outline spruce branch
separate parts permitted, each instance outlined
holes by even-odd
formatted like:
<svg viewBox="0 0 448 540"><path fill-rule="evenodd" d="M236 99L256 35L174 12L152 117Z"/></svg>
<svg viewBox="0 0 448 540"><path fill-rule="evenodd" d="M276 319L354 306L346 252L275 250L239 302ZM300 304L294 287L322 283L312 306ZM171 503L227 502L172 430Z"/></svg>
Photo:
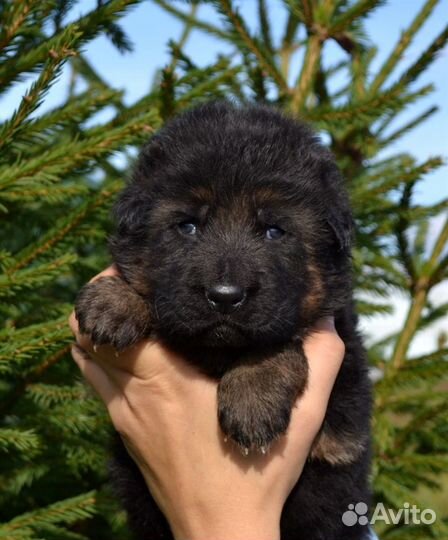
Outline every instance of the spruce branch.
<svg viewBox="0 0 448 540"><path fill-rule="evenodd" d="M401 59L405 50L408 48L415 35L430 15L437 4L439 0L426 0L425 4L412 22L408 29L402 33L400 38L394 49L392 51L373 80L370 86L369 91L373 94L379 90L386 80L391 74L398 63Z"/></svg>
<svg viewBox="0 0 448 540"><path fill-rule="evenodd" d="M352 78L352 92L353 98L358 100L363 98L365 96L366 76L367 75L366 62L363 62L363 56L361 51L357 47L352 53L352 62L351 66Z"/></svg>
<svg viewBox="0 0 448 540"><path fill-rule="evenodd" d="M176 104L177 110L182 110L182 108L187 107L193 100L201 97L212 91L215 91L220 85L225 84L232 85L235 81L236 77L240 74L241 70L239 66L225 69L213 75L209 78L197 84L190 90L185 93L177 99ZM180 84L181 80L177 83Z"/></svg>
<svg viewBox="0 0 448 540"><path fill-rule="evenodd" d="M71 345L65 345L62 347L48 355L43 361L23 375L23 376L14 387L2 401L0 404L0 415L3 415L10 411L35 380L37 380L50 368L64 358L71 349ZM31 395L34 399L43 401L50 398L47 394L40 398L39 389L41 387L35 385L30 391ZM48 346L47 340L42 346ZM58 342L61 337L60 335L57 336ZM43 343L40 343L38 349L40 349ZM0 363L2 360L0 351Z"/></svg>
<svg viewBox="0 0 448 540"><path fill-rule="evenodd" d="M83 40L86 42L92 39L102 32L107 34L111 24L115 23L119 16L123 15L128 9L139 2L139 0L109 0L100 3L96 9L92 10L85 15L76 20L73 24L82 32Z"/></svg>
<svg viewBox="0 0 448 540"><path fill-rule="evenodd" d="M428 363L432 362L434 360L439 361L448 360L448 348L441 348L434 352L428 354L424 354L419 356L415 356L409 359L409 362L413 362L417 364L421 364ZM443 396L443 393L440 394Z"/></svg>
<svg viewBox="0 0 448 540"><path fill-rule="evenodd" d="M27 126L26 132L20 137L15 137L14 146L19 145L23 140L27 142L33 139L38 145L40 137L64 128L76 126L78 132L80 132L83 122L108 105L119 103L122 93L114 90L103 90L92 88L87 91L72 97L64 104L32 120ZM32 149L29 153L29 156L33 153Z"/></svg>
<svg viewBox="0 0 448 540"><path fill-rule="evenodd" d="M352 84L351 82L353 98L357 100L365 98L369 69L372 61L378 50L374 47L367 48L356 45L351 50L352 63L351 61Z"/></svg>
<svg viewBox="0 0 448 540"><path fill-rule="evenodd" d="M17 35L25 24L29 16L38 5L40 3L36 0L23 0L20 2L12 2L9 6L5 6L5 13L6 15L4 23L0 29L0 52L3 52Z"/></svg>
<svg viewBox="0 0 448 540"><path fill-rule="evenodd" d="M48 230L45 234L39 241L28 246L15 255L14 259L8 264L8 273L15 272L31 264L38 258L46 254L69 235L73 233L80 224L84 222L89 214L96 212L98 208L109 202L119 191L122 187L122 181L113 181L102 188L100 192L82 204L68 215L58 220L52 228Z"/></svg>
<svg viewBox="0 0 448 540"><path fill-rule="evenodd" d="M40 287L52 281L64 271L72 265L77 259L76 255L72 254L66 254L54 260L27 268L11 272L7 270L5 274L0 274L0 298L7 298L15 296L19 292L29 289Z"/></svg>
<svg viewBox="0 0 448 540"><path fill-rule="evenodd" d="M405 135L409 132L432 116L435 113L440 109L436 106L431 106L412 120L394 131L380 140L380 147L385 147L389 145ZM375 134L378 138L383 132L387 124L384 124L378 128Z"/></svg>
<svg viewBox="0 0 448 540"><path fill-rule="evenodd" d="M411 302L403 329L398 338L391 358L391 364L395 369L399 369L403 364L410 343L418 327L422 312L426 304L429 291L431 287L431 279L437 268L440 255L447 244L448 240L448 219L447 219L435 243L431 253L424 266L420 275L415 284L413 297Z"/></svg>
<svg viewBox="0 0 448 540"><path fill-rule="evenodd" d="M169 67L170 67L171 71L175 70L177 63L182 53L182 50L186 43L194 27L194 21L196 17L199 5L197 1L192 3L188 19L185 23L180 37L176 44L172 43L171 45L172 55L172 60Z"/></svg>
<svg viewBox="0 0 448 540"><path fill-rule="evenodd" d="M257 0L258 14L259 23L261 34L262 39L265 46L271 55L274 55L274 48L272 38L270 25L267 11L266 0Z"/></svg>
<svg viewBox="0 0 448 540"><path fill-rule="evenodd" d="M266 45L256 38L251 36L242 18L233 7L231 0L216 0L219 11L224 15L231 26L235 37L241 47L254 55L257 59L261 67L273 80L277 85L281 94L288 94L289 90L286 82L275 63L275 59L266 46Z"/></svg>
<svg viewBox="0 0 448 540"><path fill-rule="evenodd" d="M62 404L71 400L80 400L88 398L89 393L85 384L80 383L72 385L60 385L41 383L35 383L33 384L29 384L27 391L27 396L29 397L40 407L51 410L54 405Z"/></svg>
<svg viewBox="0 0 448 540"><path fill-rule="evenodd" d="M285 81L288 83L289 79L289 75L290 63L292 55L298 48L300 44L294 43L295 37L301 20L296 15L293 9L290 9L281 44L281 46L278 52L280 59L280 70Z"/></svg>
<svg viewBox="0 0 448 540"><path fill-rule="evenodd" d="M416 432L426 429L435 421L437 420L438 415L446 415L447 411L447 404L442 399L442 402L438 404L434 404L433 400L431 400L430 405L422 409L408 422L404 428L400 430L395 439L395 445L397 449L404 447L409 441L409 439L415 439ZM434 465L435 460L433 455L430 463ZM420 456L427 462L429 462L426 456ZM448 456L444 456L444 460L448 460Z"/></svg>
<svg viewBox="0 0 448 540"><path fill-rule="evenodd" d="M284 39L287 39L289 43L294 37L294 35L297 29L296 24L304 22L304 17L302 8L299 2L292 0L282 0L288 12L289 17L288 18Z"/></svg>
<svg viewBox="0 0 448 540"><path fill-rule="evenodd" d="M113 21L130 6L138 2L138 0L110 0L99 8L92 11L65 27L62 32L50 37L37 46L30 49L22 54L17 58L13 57L3 62L0 66L0 94L8 89L11 84L26 73L32 72L40 69L47 59L51 56L51 52L60 41L62 37L75 31L81 34L78 39L78 47L97 36L111 21Z"/></svg>
<svg viewBox="0 0 448 540"><path fill-rule="evenodd" d="M427 85L415 91L403 94L401 88L395 87L374 95L368 95L365 99L343 106L323 106L307 110L303 113L303 117L317 124L318 126L331 131L339 127L343 127L347 130L347 122L355 123L359 127L364 126L368 126L375 120L379 118L383 115L392 111L403 108L411 104L420 98L430 93L433 89L433 85ZM362 139L365 141L365 132ZM350 126L351 130L355 126Z"/></svg>
<svg viewBox="0 0 448 540"><path fill-rule="evenodd" d="M443 391L439 391L414 388L406 389L400 388L399 392L396 393L389 391L389 395L383 392L381 395L381 399L376 399L375 406L378 411L391 411L395 413L408 413L420 407L422 402L431 403L437 403L444 400L446 396Z"/></svg>
<svg viewBox="0 0 448 540"><path fill-rule="evenodd" d="M448 239L448 217L446 220L434 245L431 255L422 269L422 274L426 277L431 277L438 264L441 255L447 247Z"/></svg>
<svg viewBox="0 0 448 540"><path fill-rule="evenodd" d="M27 129L31 123L25 121L39 106L60 73L63 66L67 59L71 56L76 55L76 51L77 41L81 34L70 28L70 31L63 34L50 51L49 58L43 67L42 72L37 80L26 93L21 102L19 108L15 111L10 120L2 124L0 128L0 152L4 152L4 148L9 145L16 136Z"/></svg>
<svg viewBox="0 0 448 540"><path fill-rule="evenodd" d="M17 204L19 203L31 205L37 200L45 201L51 204L63 203L69 198L75 198L86 194L88 190L86 186L82 184L51 185L51 179L49 182L35 183L30 183L25 189L17 185L17 189L6 189L0 196L6 204Z"/></svg>
<svg viewBox="0 0 448 540"><path fill-rule="evenodd" d="M447 278L448 260L448 254L441 258L441 259L437 266L432 273L430 282L430 286L433 287Z"/></svg>
<svg viewBox="0 0 448 540"><path fill-rule="evenodd" d="M399 85L408 85L417 79L436 58L438 53L441 51L448 41L448 24L434 40L430 45L411 66L408 67L397 83Z"/></svg>
<svg viewBox="0 0 448 540"><path fill-rule="evenodd" d="M89 83L90 87L94 87L104 91L110 91L109 85L106 82L99 74L97 70L93 67L84 54L78 54L77 56L71 59L71 66L73 70L73 76L81 75L83 79Z"/></svg>
<svg viewBox="0 0 448 540"><path fill-rule="evenodd" d="M410 250L408 239L406 235L410 224L408 219L406 213L401 213L398 219L396 227L396 234L399 250L401 260L409 278L411 291L415 286L417 278L417 274L414 262ZM400 205L401 208L407 210L411 204L412 194L415 182L405 184L401 198Z"/></svg>
<svg viewBox="0 0 448 540"><path fill-rule="evenodd" d="M413 243L412 248L416 266L421 267L421 264L424 259L424 257L426 250L426 245L428 236L428 232L430 224L430 220L423 220L417 224L417 229L415 233L415 237ZM410 216L409 212L406 212L405 215L408 222Z"/></svg>
<svg viewBox="0 0 448 540"><path fill-rule="evenodd" d="M317 72L314 87L315 94L319 102L319 105L328 106L329 100L329 94L327 84L327 75L320 65Z"/></svg>
<svg viewBox="0 0 448 540"><path fill-rule="evenodd" d="M291 111L297 115L305 106L306 100L309 95L319 67L321 50L323 41L321 36L317 34L313 34L309 36L304 62L302 66L300 74L295 85L291 103Z"/></svg>
<svg viewBox="0 0 448 540"><path fill-rule="evenodd" d="M382 169L379 174L364 174L359 176L352 192L352 199L356 204L361 206L368 199L378 195L389 193L394 189L414 183L424 175L438 168L444 164L443 160L439 157L431 157L419 165L411 164L407 165L403 164L399 171L394 167ZM405 206L405 202L410 202L410 194L406 193L407 199L403 198L401 207L402 213L409 211L409 206Z"/></svg>
<svg viewBox="0 0 448 540"><path fill-rule="evenodd" d="M96 507L97 495L95 490L90 492L58 502L44 508L18 516L7 523L0 525L0 537L19 532L23 530L39 530L39 527L51 524L72 524L91 517L96 514Z"/></svg>
<svg viewBox="0 0 448 540"><path fill-rule="evenodd" d="M12 374L19 366L21 370L21 383L30 376L30 380L42 374L61 357L67 346L74 339L67 325L67 318L69 314L68 308L64 317L15 331L9 331L6 335L2 335L0 342L0 373L5 374ZM35 361L38 356L43 356L44 360L37 365L27 365ZM38 328L41 333L34 335ZM11 338L15 341L10 342Z"/></svg>
<svg viewBox="0 0 448 540"><path fill-rule="evenodd" d="M68 14L71 8L73 7L75 0L54 0L53 3L53 9L52 18L54 26L56 31L60 31L64 19Z"/></svg>
<svg viewBox="0 0 448 540"><path fill-rule="evenodd" d="M408 487L407 482L403 482L403 479L392 465L390 457L380 454L378 455L378 466L383 471L382 474L374 477L375 487L376 493L382 502L394 508L401 508L404 501L409 501L421 508L425 508L424 502L420 500L413 486Z"/></svg>
<svg viewBox="0 0 448 540"><path fill-rule="evenodd" d="M14 468L14 474L11 476L11 471L8 473L0 475L0 485L2 485L2 492L0 492L0 505L8 504L12 497L15 497L21 493L23 489L32 485L48 473L50 469L50 465L46 465L31 463L29 461L25 461L21 466Z"/></svg>
<svg viewBox="0 0 448 540"><path fill-rule="evenodd" d="M168 120L174 114L175 110L175 75L170 66L162 70L162 79L160 85L160 106L159 108L161 117L163 121Z"/></svg>
<svg viewBox="0 0 448 540"><path fill-rule="evenodd" d="M39 156L13 166L4 166L0 168L0 198L9 199L16 193L20 197L20 192L26 187L30 189L39 189L46 185L55 183L67 174L89 166L93 159L111 154L114 150L136 142L154 131L153 124L156 118L155 112L151 111L138 119L130 121L121 127L108 130L93 128L85 133L83 139L67 144L65 141Z"/></svg>
<svg viewBox="0 0 448 540"><path fill-rule="evenodd" d="M11 428L0 428L0 453L21 452L31 452L36 450L40 447L41 441L35 431L31 430L22 430Z"/></svg>
<svg viewBox="0 0 448 540"><path fill-rule="evenodd" d="M376 9L385 3L385 0L359 0L344 11L338 14L331 22L329 30L329 33L334 36L346 30L353 22L366 17L372 13Z"/></svg>
<svg viewBox="0 0 448 540"><path fill-rule="evenodd" d="M187 24L191 24L196 28L203 31L212 36L228 41L232 42L231 36L226 32L210 23L198 19L197 16L192 16L174 7L172 2L165 0L153 0L153 2L161 7L166 11L174 16L178 19Z"/></svg>
<svg viewBox="0 0 448 540"><path fill-rule="evenodd" d="M311 0L302 0L301 3L301 11L303 19L303 21L309 29L312 25L314 21L314 10L313 1Z"/></svg>

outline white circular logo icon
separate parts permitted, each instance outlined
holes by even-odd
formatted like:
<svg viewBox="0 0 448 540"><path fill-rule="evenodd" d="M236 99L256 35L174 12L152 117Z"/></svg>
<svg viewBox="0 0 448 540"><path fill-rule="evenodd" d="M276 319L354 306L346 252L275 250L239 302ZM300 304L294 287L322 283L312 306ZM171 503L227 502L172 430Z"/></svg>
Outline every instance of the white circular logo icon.
<svg viewBox="0 0 448 540"><path fill-rule="evenodd" d="M362 502L360 502L355 505L353 504L348 504L348 510L342 514L342 521L344 525L349 526L353 526L358 523L361 525L368 525L368 519L366 515L368 511L368 505Z"/></svg>

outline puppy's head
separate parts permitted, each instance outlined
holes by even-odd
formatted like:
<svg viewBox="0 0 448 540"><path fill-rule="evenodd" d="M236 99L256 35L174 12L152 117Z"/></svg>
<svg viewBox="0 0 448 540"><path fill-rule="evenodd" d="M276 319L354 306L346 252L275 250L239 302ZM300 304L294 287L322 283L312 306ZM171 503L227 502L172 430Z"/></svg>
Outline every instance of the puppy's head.
<svg viewBox="0 0 448 540"><path fill-rule="evenodd" d="M339 173L330 155L307 127L266 107L239 107L216 101L194 109L169 122L143 149L131 182L123 193L116 207L117 231L112 243L114 258L126 280L151 303L156 330L170 340L203 347L249 347L264 346L285 341L323 315L332 313L344 304L350 291L349 252L351 237L351 215Z"/></svg>

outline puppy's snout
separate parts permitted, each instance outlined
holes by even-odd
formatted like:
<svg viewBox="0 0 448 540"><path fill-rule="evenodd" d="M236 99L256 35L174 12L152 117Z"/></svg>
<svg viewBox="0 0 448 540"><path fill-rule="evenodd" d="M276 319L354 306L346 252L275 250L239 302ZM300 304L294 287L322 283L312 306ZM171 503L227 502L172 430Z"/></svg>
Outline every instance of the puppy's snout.
<svg viewBox="0 0 448 540"><path fill-rule="evenodd" d="M208 289L206 292L206 297L211 307L217 311L224 313L228 313L233 311L240 307L245 302L247 294L245 289L239 285L231 284L216 284Z"/></svg>

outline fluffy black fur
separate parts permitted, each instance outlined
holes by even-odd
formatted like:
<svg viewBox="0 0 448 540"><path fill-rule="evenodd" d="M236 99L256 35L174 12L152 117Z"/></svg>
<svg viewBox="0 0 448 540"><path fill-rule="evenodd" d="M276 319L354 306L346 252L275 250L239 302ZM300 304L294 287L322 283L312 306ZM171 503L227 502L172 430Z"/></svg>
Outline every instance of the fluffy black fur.
<svg viewBox="0 0 448 540"><path fill-rule="evenodd" d="M263 106L238 107L225 102L211 102L185 113L167 123L143 148L133 176L116 206L117 230L112 242L112 254L123 278L103 278L82 289L76 307L80 327L98 344L111 343L120 350L151 334L179 350L202 371L218 379L218 412L221 429L245 451L264 451L287 430L293 403L306 386L307 366L301 343L307 331L321 316L334 314L337 329L346 346L346 355L331 397L322 432L299 481L285 505L281 526L282 540L345 540L366 538L365 526L345 527L340 519L349 504L368 500L369 427L370 393L365 360L352 302L350 251L352 235L352 220L347 195L334 160L307 126ZM135 466L122 448L117 450L115 472L132 524L140 539L172 539L169 529Z"/></svg>

